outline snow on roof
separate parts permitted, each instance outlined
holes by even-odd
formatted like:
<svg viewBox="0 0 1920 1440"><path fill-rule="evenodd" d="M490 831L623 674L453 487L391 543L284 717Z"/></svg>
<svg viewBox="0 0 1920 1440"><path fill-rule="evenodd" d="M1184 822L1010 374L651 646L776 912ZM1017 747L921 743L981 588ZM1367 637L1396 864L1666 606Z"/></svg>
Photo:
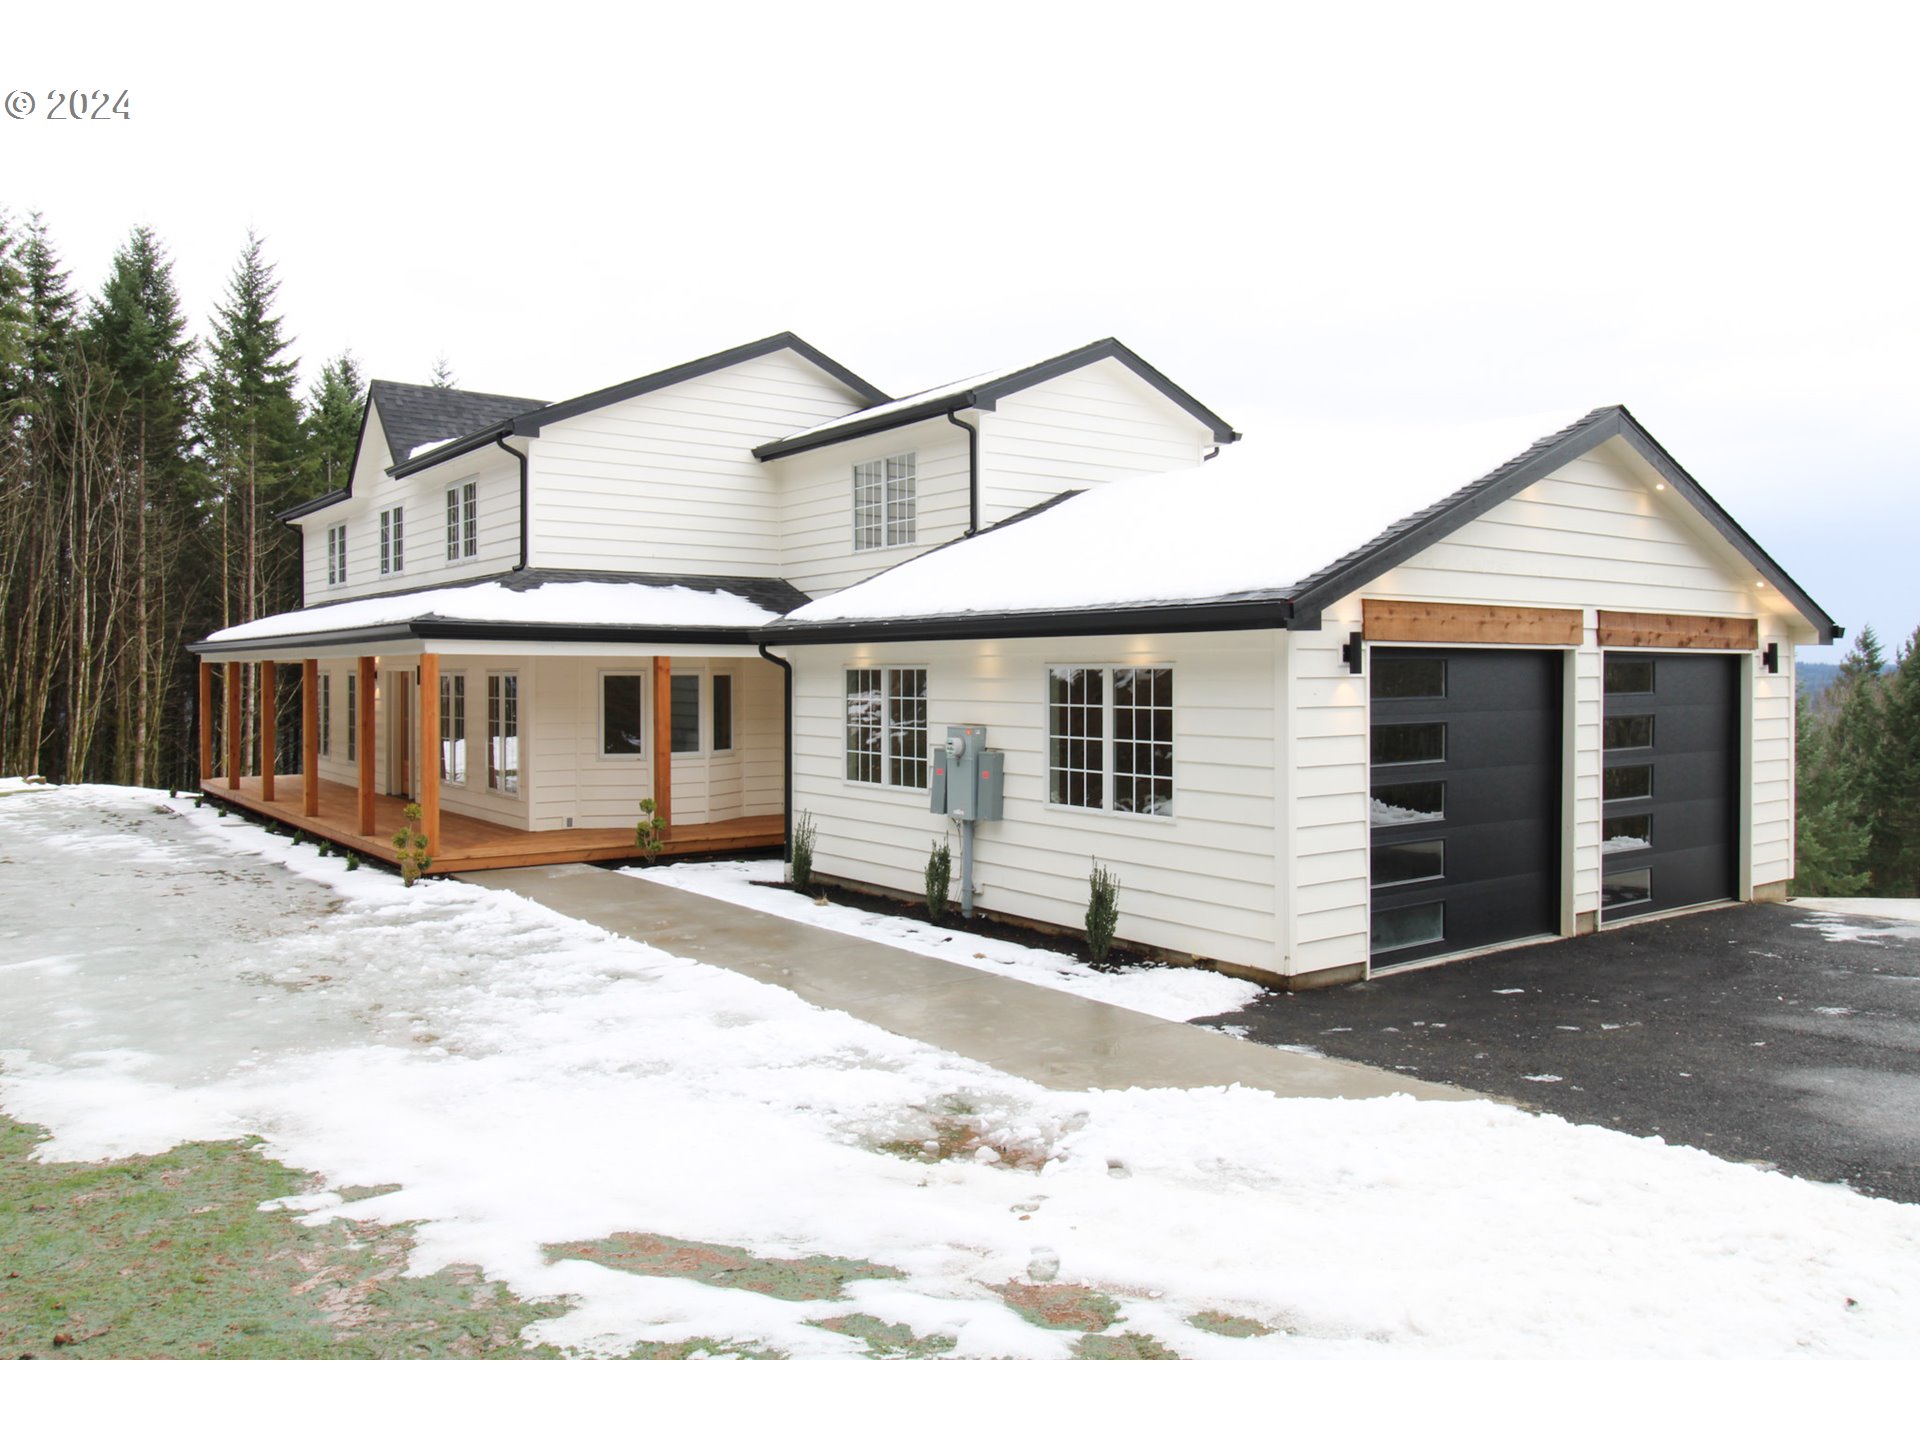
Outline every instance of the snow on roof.
<svg viewBox="0 0 1920 1440"><path fill-rule="evenodd" d="M1186 602L1286 592L1404 519L1526 452L1536 440L1564 429L1585 411L1423 430L1379 425L1359 429L1300 421L1278 423L1257 450L1244 443L1191 470L1126 478L1077 494L1050 509L927 554L792 612L792 622L867 620Z"/></svg>
<svg viewBox="0 0 1920 1440"><path fill-rule="evenodd" d="M1034 367L1036 361L977 374L958 381L926 390L879 405L841 415L782 438L782 445L850 425L862 425L948 397L959 397L974 389L1009 377Z"/></svg>
<svg viewBox="0 0 1920 1440"><path fill-rule="evenodd" d="M409 450L407 458L412 459L452 443L461 437L451 436L415 445Z"/></svg>
<svg viewBox="0 0 1920 1440"><path fill-rule="evenodd" d="M629 627L758 627L776 618L778 614L736 594L685 587L599 581L548 582L532 589L514 590L496 582L366 598L277 614L221 630L208 637L209 642L301 635L391 625L428 619L534 624L572 624Z"/></svg>

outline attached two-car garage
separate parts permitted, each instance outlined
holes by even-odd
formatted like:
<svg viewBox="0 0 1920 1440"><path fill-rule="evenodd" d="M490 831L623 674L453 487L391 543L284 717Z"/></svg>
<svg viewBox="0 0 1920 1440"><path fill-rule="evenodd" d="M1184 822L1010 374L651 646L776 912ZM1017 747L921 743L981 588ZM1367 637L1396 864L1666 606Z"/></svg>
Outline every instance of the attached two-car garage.
<svg viewBox="0 0 1920 1440"><path fill-rule="evenodd" d="M1556 649L1375 647L1370 650L1371 957L1374 970L1561 932L1564 850L1569 842L1562 778L1568 748L1563 718L1567 651ZM1611 650L1604 654L1601 788L1603 923L1734 897L1737 892L1739 660L1727 654L1683 655Z"/></svg>

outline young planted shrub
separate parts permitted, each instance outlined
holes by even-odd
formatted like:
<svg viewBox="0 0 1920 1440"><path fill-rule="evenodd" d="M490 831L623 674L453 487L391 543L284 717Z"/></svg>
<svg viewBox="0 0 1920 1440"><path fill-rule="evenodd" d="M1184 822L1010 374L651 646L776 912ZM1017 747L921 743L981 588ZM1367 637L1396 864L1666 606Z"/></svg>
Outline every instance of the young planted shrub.
<svg viewBox="0 0 1920 1440"><path fill-rule="evenodd" d="M948 907L952 873L952 857L949 843L943 839L933 843L930 857L925 870L925 891L930 919L937 924L941 921Z"/></svg>
<svg viewBox="0 0 1920 1440"><path fill-rule="evenodd" d="M640 851L643 864L650 864L662 851L667 823L664 817L658 814L654 800L648 796L637 803L642 817L636 824L636 848Z"/></svg>
<svg viewBox="0 0 1920 1440"><path fill-rule="evenodd" d="M1119 888L1116 875L1096 860L1090 875L1090 900L1086 915L1086 929L1089 952L1096 961L1105 959L1111 948L1119 914L1117 900Z"/></svg>
<svg viewBox="0 0 1920 1440"><path fill-rule="evenodd" d="M402 812L408 823L406 828L396 833L393 838L396 862L400 867L405 885L411 887L428 868L431 862L427 839L418 827L423 813L419 804L408 804ZM351 856L348 869L357 868Z"/></svg>
<svg viewBox="0 0 1920 1440"><path fill-rule="evenodd" d="M802 811L796 819L793 827L789 867L791 883L795 889L804 890L811 882L816 832L814 820L809 811Z"/></svg>

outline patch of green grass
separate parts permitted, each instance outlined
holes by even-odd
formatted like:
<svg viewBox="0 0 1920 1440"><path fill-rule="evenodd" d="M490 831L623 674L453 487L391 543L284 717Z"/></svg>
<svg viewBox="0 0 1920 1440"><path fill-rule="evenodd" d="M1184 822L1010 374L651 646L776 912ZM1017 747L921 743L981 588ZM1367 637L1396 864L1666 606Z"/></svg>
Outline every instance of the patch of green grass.
<svg viewBox="0 0 1920 1440"><path fill-rule="evenodd" d="M428 1277L404 1275L412 1237L406 1229L336 1221L309 1227L285 1210L259 1211L260 1203L317 1188L314 1178L262 1157L255 1141L186 1144L160 1155L94 1164L36 1163L29 1154L46 1134L0 1115L0 1356L123 1358L344 1358L441 1357L556 1358L552 1347L524 1347L519 1336L529 1323L564 1312L565 1304L523 1302L470 1267L451 1267Z"/></svg>
<svg viewBox="0 0 1920 1440"><path fill-rule="evenodd" d="M1188 1317L1187 1323L1205 1332L1228 1338L1255 1338L1276 1333L1273 1328L1251 1318L1216 1310L1207 1310Z"/></svg>
<svg viewBox="0 0 1920 1440"><path fill-rule="evenodd" d="M1119 1306L1110 1297L1086 1287L1066 1284L1035 1284L1017 1281L1010 1281L993 1288L1009 1307L1031 1324L1047 1329L1095 1332L1105 1330L1119 1319Z"/></svg>
<svg viewBox="0 0 1920 1440"><path fill-rule="evenodd" d="M721 1288L745 1290L783 1300L799 1302L840 1299L845 1285L854 1280L904 1278L902 1272L888 1267L834 1256L813 1256L790 1260L767 1259L735 1247L682 1240L655 1234L619 1233L606 1238L544 1246L547 1259L581 1259L643 1276L684 1278Z"/></svg>
<svg viewBox="0 0 1920 1440"><path fill-rule="evenodd" d="M812 1322L821 1328L862 1340L870 1358L933 1358L952 1350L956 1343L954 1338L940 1335L920 1336L905 1324L889 1324L872 1315L858 1313L850 1315Z"/></svg>
<svg viewBox="0 0 1920 1440"><path fill-rule="evenodd" d="M1073 1352L1076 1359L1099 1360L1177 1360L1183 1357L1153 1338L1133 1332L1124 1332L1118 1335L1086 1334L1076 1345Z"/></svg>

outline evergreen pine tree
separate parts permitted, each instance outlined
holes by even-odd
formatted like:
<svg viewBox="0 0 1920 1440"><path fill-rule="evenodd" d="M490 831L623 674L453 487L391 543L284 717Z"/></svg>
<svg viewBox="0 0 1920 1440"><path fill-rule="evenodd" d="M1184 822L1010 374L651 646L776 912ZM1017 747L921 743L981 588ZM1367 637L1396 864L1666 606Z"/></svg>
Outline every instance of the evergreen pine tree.
<svg viewBox="0 0 1920 1440"><path fill-rule="evenodd" d="M221 624L257 617L293 603L296 550L285 528L272 521L273 512L304 497L300 416L295 390L295 362L286 356L290 343L272 306L279 286L258 234L252 233L230 279L225 301L216 308L208 366L204 374L205 438L220 503Z"/></svg>
<svg viewBox="0 0 1920 1440"><path fill-rule="evenodd" d="M27 278L20 262L21 243L6 212L0 209L0 434L12 423L23 391L28 346L29 314L27 299Z"/></svg>
<svg viewBox="0 0 1920 1440"><path fill-rule="evenodd" d="M1874 891L1877 895L1910 897L1920 893L1920 632L1918 628L1902 648L1893 671L1885 677L1881 733L1871 778L1875 799L1876 828L1871 838L1869 853Z"/></svg>
<svg viewBox="0 0 1920 1440"><path fill-rule="evenodd" d="M1869 889L1876 888L1875 861L1883 852L1886 829L1881 784L1882 750L1886 727L1884 671L1884 653L1871 625L1863 626L1831 685L1814 711L1816 719L1824 722L1825 769L1830 776L1832 799L1863 847L1862 862Z"/></svg>
<svg viewBox="0 0 1920 1440"><path fill-rule="evenodd" d="M1804 689L1797 695L1796 758L1797 786L1794 894L1803 896L1828 897L1859 895L1867 888L1866 835L1853 821L1856 800L1835 764L1829 742L1827 719L1817 715Z"/></svg>
<svg viewBox="0 0 1920 1440"><path fill-rule="evenodd" d="M88 314L82 337L88 358L99 370L112 398L125 406L138 447L135 459L144 464L149 488L156 497L173 494L184 486L189 473L190 431L195 393L190 367L195 349L172 276L172 262L148 227L136 227L114 258L109 276Z"/></svg>
<svg viewBox="0 0 1920 1440"><path fill-rule="evenodd" d="M319 378L310 388L304 425L309 492L316 493L342 488L347 484L365 403L366 385L352 351L345 351L324 366Z"/></svg>
<svg viewBox="0 0 1920 1440"><path fill-rule="evenodd" d="M68 275L53 248L42 216L36 211L30 215L26 238L18 254L25 281L24 296L27 323L23 381L30 406L44 407L46 395L58 387L70 365L74 335L76 303Z"/></svg>
<svg viewBox="0 0 1920 1440"><path fill-rule="evenodd" d="M443 353L435 357L431 377L431 385L436 388L449 389L456 388L456 381L447 356Z"/></svg>

